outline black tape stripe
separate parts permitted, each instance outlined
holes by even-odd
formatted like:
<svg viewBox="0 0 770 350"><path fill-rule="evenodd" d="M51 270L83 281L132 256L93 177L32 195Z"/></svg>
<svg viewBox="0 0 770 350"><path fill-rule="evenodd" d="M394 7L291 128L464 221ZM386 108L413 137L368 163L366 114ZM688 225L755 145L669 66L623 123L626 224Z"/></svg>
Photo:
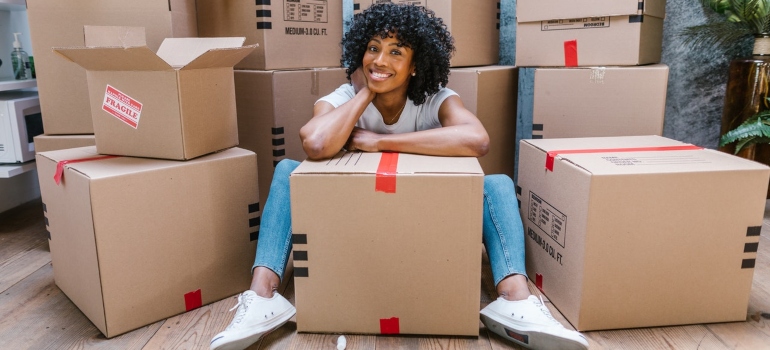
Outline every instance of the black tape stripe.
<svg viewBox="0 0 770 350"><path fill-rule="evenodd" d="M496 29L499 30L500 28L500 23L496 23Z"/></svg>
<svg viewBox="0 0 770 350"><path fill-rule="evenodd" d="M284 138L281 138L277 139L272 139L272 145L275 146L280 146L285 144L285 140Z"/></svg>
<svg viewBox="0 0 770 350"><path fill-rule="evenodd" d="M271 132L272 132L273 135L280 135L284 134L284 129L283 127L279 127L277 128L272 128Z"/></svg>
<svg viewBox="0 0 770 350"><path fill-rule="evenodd" d="M256 13L256 17L261 18L267 17L271 17L271 10L257 10Z"/></svg>
<svg viewBox="0 0 770 350"><path fill-rule="evenodd" d="M756 236L760 236L761 230L761 226L754 226L752 227L748 227L747 230L747 236L749 237Z"/></svg>
<svg viewBox="0 0 770 350"><path fill-rule="evenodd" d="M498 12L496 15L497 20L500 20L501 18L501 14Z"/></svg>
<svg viewBox="0 0 770 350"><path fill-rule="evenodd" d="M48 240L51 240L51 235L50 231L46 230L46 232Z"/></svg>
<svg viewBox="0 0 770 350"><path fill-rule="evenodd" d="M295 244L307 244L307 235L305 234L292 234L292 243Z"/></svg>
<svg viewBox="0 0 770 350"><path fill-rule="evenodd" d="M255 227L260 225L260 221L261 221L260 217L255 217L257 218L250 218L249 221L249 227Z"/></svg>
<svg viewBox="0 0 770 350"><path fill-rule="evenodd" d="M42 203L43 207L43 211L46 212L47 212L47 207L45 203Z"/></svg>
<svg viewBox="0 0 770 350"><path fill-rule="evenodd" d="M744 249L744 253L754 253L758 252L758 247L759 243L758 242L756 243L746 243Z"/></svg>
<svg viewBox="0 0 770 350"><path fill-rule="evenodd" d="M544 125L542 124L533 124L532 126L532 130L535 131L543 131L544 129Z"/></svg>
<svg viewBox="0 0 770 350"><path fill-rule="evenodd" d="M354 11L356 11L360 10L360 4L358 3L354 3L353 6Z"/></svg>
<svg viewBox="0 0 770 350"><path fill-rule="evenodd" d="M49 226L49 221L47 217L44 217L44 221L46 226Z"/></svg>
<svg viewBox="0 0 770 350"><path fill-rule="evenodd" d="M543 139L543 135L532 135L532 139Z"/></svg>
<svg viewBox="0 0 770 350"><path fill-rule="evenodd" d="M251 204L248 205L248 213L254 213L259 211L259 202Z"/></svg>
<svg viewBox="0 0 770 350"><path fill-rule="evenodd" d="M518 207L521 208L521 200L518 200L517 198Z"/></svg>
<svg viewBox="0 0 770 350"><path fill-rule="evenodd" d="M277 166L280 161L276 160L273 161L273 166L274 168L277 167Z"/></svg>
<svg viewBox="0 0 770 350"><path fill-rule="evenodd" d="M297 277L309 277L309 273L308 268L304 267L294 267L294 276Z"/></svg>
<svg viewBox="0 0 770 350"><path fill-rule="evenodd" d="M259 231L255 231L255 232L250 233L250 241L255 241L257 240L259 235Z"/></svg>
<svg viewBox="0 0 770 350"><path fill-rule="evenodd" d="M644 16L642 15L631 15L633 16L629 16L629 23L642 23L643 21Z"/></svg>
<svg viewBox="0 0 770 350"><path fill-rule="evenodd" d="M743 259L741 267L743 269L754 268L755 266L756 259Z"/></svg>
<svg viewBox="0 0 770 350"><path fill-rule="evenodd" d="M638 4L638 10L644 10L644 1L640 1Z"/></svg>
<svg viewBox="0 0 770 350"><path fill-rule="evenodd" d="M266 29L272 29L272 23L270 22L258 22L257 25L257 29L261 30Z"/></svg>
<svg viewBox="0 0 770 350"><path fill-rule="evenodd" d="M256 0L256 4L257 6L262 5L271 5L271 0Z"/></svg>
<svg viewBox="0 0 770 350"><path fill-rule="evenodd" d="M285 156L285 149L277 149L272 151L274 157L280 157Z"/></svg>
<svg viewBox="0 0 770 350"><path fill-rule="evenodd" d="M516 189L516 193L517 195L521 195L522 191L522 190L521 186L518 186L518 185L514 188Z"/></svg>
<svg viewBox="0 0 770 350"><path fill-rule="evenodd" d="M308 261L308 252L306 251L293 251L293 259L296 261Z"/></svg>
<svg viewBox="0 0 770 350"><path fill-rule="evenodd" d="M498 10L501 9L501 5L499 1L497 3L497 8Z"/></svg>

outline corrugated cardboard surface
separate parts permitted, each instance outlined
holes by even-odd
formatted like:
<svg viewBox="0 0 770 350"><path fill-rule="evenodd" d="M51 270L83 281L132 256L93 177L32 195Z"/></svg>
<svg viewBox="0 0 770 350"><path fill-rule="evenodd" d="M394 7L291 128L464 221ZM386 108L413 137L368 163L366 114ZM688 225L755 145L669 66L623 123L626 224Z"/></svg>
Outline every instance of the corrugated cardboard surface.
<svg viewBox="0 0 770 350"><path fill-rule="evenodd" d="M37 84L40 96L44 125L47 134L93 134L94 130L91 120L89 98L85 70L73 63L63 60L50 50L54 47L84 46L84 25L146 27L147 46L156 51L163 39L170 37L197 37L197 30L194 0L155 1L151 0L120 1L110 0L27 0L29 22L37 75Z"/></svg>
<svg viewBox="0 0 770 350"><path fill-rule="evenodd" d="M483 175L476 159L467 157L435 157L399 154L394 193L376 192L375 186L381 153L347 153L326 161L317 162L305 161L291 176L292 227L294 235L306 235L306 245L299 240L293 241L297 316L297 330L302 332L359 333L378 334L382 332L380 320L398 319L399 334L413 334L478 335L479 287L481 260L481 243ZM436 286L452 286L438 291Z"/></svg>
<svg viewBox="0 0 770 350"><path fill-rule="evenodd" d="M516 4L516 16L518 22L525 22L555 19L565 19L600 16L638 15L645 14L661 18L665 18L665 0L588 0L574 1L552 0L518 0Z"/></svg>
<svg viewBox="0 0 770 350"><path fill-rule="evenodd" d="M95 135L39 135L34 138L35 149L36 153L58 150L62 149L75 148L95 145Z"/></svg>
<svg viewBox="0 0 770 350"><path fill-rule="evenodd" d="M328 0L306 0L265 2L246 0L197 0L199 34L203 37L244 36L247 44L260 44L252 54L234 67L238 69L257 69L262 70L334 67L340 67L342 28L342 1Z"/></svg>
<svg viewBox="0 0 770 350"><path fill-rule="evenodd" d="M426 7L435 12L436 16L441 18L454 38L456 51L451 60L451 67L481 66L497 64L499 60L499 1L493 0L391 0L395 3L406 3ZM358 13L368 8L373 4L388 1L374 0L356 0L354 4L354 13Z"/></svg>
<svg viewBox="0 0 770 350"><path fill-rule="evenodd" d="M490 137L490 148L488 154L478 159L486 174L506 174L513 179L514 173L515 144L516 136L516 99L511 97L517 94L518 74L518 68L511 66L485 66L487 67L464 68L452 68L447 87L457 92L466 107L480 119Z"/></svg>
<svg viewBox="0 0 770 350"><path fill-rule="evenodd" d="M156 56L148 47L132 47L58 48L56 52L86 68L87 72L97 149L103 154L109 154L179 160L189 159L237 145L237 123L232 65L247 55L254 48L250 46L239 47L244 38L171 38L164 41ZM142 105L139 119L135 128L102 109L108 86L114 88Z"/></svg>
<svg viewBox="0 0 770 350"><path fill-rule="evenodd" d="M751 246L759 240L770 168L757 163L713 150L610 152L556 155L552 171L545 171L546 152L565 150L677 146L685 144L657 136L523 140L520 145L519 179L521 210L526 236L528 274L535 279L542 275L542 290L566 318L580 331L659 326L745 320L757 252Z"/></svg>
<svg viewBox="0 0 770 350"><path fill-rule="evenodd" d="M312 118L314 103L320 98L332 92L347 81L345 69L341 68L286 71L251 71L239 70L235 71L236 100L238 120L239 146L257 153L259 161L260 202L265 203L269 190L275 164L285 158L301 161L307 158L299 137L299 129Z"/></svg>
<svg viewBox="0 0 770 350"><path fill-rule="evenodd" d="M53 264L55 282L106 337L112 337L186 311L185 294L201 289L201 304L208 304L248 289L251 278L249 271L254 258L255 244L250 239L250 220L256 215L248 210L258 199L256 179L256 158L253 152L235 148L186 162L123 157L74 163L65 166L63 184L55 185L53 178L58 161L98 157L94 146L64 150L38 153L37 162Z"/></svg>
<svg viewBox="0 0 770 350"><path fill-rule="evenodd" d="M625 65L635 65L659 63L661 59L663 23L664 18L646 15L632 15L587 17L562 20L558 19L517 23L516 38L516 65L520 67L535 66L565 66L569 52L565 48L565 42L576 41L577 51L577 65L582 66Z"/></svg>

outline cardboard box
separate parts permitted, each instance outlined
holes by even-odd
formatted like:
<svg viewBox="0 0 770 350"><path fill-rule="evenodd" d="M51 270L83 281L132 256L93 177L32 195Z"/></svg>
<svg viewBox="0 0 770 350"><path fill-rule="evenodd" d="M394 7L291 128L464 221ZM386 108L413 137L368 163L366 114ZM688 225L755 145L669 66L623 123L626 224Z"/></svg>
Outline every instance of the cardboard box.
<svg viewBox="0 0 770 350"><path fill-rule="evenodd" d="M665 16L665 0L647 0L642 2L635 0L594 0L575 2L568 2L556 0L525 0L517 2L516 57L516 65L520 67L531 66L581 66L604 65L637 65L661 62L663 20Z"/></svg>
<svg viewBox="0 0 770 350"><path fill-rule="evenodd" d="M518 80L518 68L511 66L485 66L487 67L463 68L452 68L447 87L458 93L466 108L476 115L484 126L490 138L490 148L488 154L478 159L485 174L505 174L513 179L516 142L516 100L511 97L516 95Z"/></svg>
<svg viewBox="0 0 770 350"><path fill-rule="evenodd" d="M257 219L253 213L258 196L256 178L256 157L253 152L235 148L186 162L126 157L84 160L101 157L93 146L39 153L36 157L56 284L105 336L109 338L238 293L248 288L251 279L250 270L255 255L255 245L250 236ZM68 160L72 162L63 165L63 180L59 186L54 181L57 165Z"/></svg>
<svg viewBox="0 0 770 350"><path fill-rule="evenodd" d="M237 145L238 137L232 66L251 52L255 46L241 46L245 38L167 38L155 54L148 46L56 48L55 52L87 69L88 82L96 144L99 153L107 154L182 160L189 159Z"/></svg>
<svg viewBox="0 0 770 350"><path fill-rule="evenodd" d="M700 148L658 136L526 140L521 142L518 189L522 219L525 228L528 275L567 319L580 331L736 321L744 321L746 317L770 171L767 166L714 150Z"/></svg>
<svg viewBox="0 0 770 350"><path fill-rule="evenodd" d="M453 37L456 50L450 62L452 67L495 65L499 62L500 12L499 0L384 0L354 0L354 13L358 13L370 7L374 4L383 2L406 3L426 7L435 12L436 16L442 18Z"/></svg>
<svg viewBox="0 0 770 350"><path fill-rule="evenodd" d="M72 148L76 148L95 145L95 135L39 135L34 138L35 149L36 153Z"/></svg>
<svg viewBox="0 0 770 350"><path fill-rule="evenodd" d="M197 37L197 30L194 0L174 0L166 1L144 0L123 1L113 0L27 0L27 10L39 92L44 125L47 134L93 134L94 130L89 112L90 106L85 70L73 63L63 60L51 51L52 47L84 46L84 25L100 25L146 27L148 48L157 50L163 39L170 37Z"/></svg>
<svg viewBox="0 0 770 350"><path fill-rule="evenodd" d="M393 153L345 153L331 160L303 162L290 176L297 330L301 332L392 334L432 334L478 336L480 292L478 287L481 276L483 174L475 157L435 157ZM437 292L437 286L452 286Z"/></svg>
<svg viewBox="0 0 770 350"><path fill-rule="evenodd" d="M253 69L260 70L340 67L342 31L342 1L334 0L293 0L263 1L229 0L197 0L197 8L199 33L201 37L244 36L247 44L260 44L252 54L234 67L238 69Z"/></svg>
<svg viewBox="0 0 770 350"><path fill-rule="evenodd" d="M238 118L239 146L257 153L259 161L259 181L261 197L260 202L265 203L271 184L274 167L281 160L286 158L303 161L306 157L298 132L313 116L313 106L318 99L332 92L342 85L348 82L344 68L323 69L283 71L251 71L239 70L235 71L236 102Z"/></svg>
<svg viewBox="0 0 770 350"><path fill-rule="evenodd" d="M662 64L634 67L519 68L519 80L516 143L524 139L654 135L662 135L663 130L669 67Z"/></svg>

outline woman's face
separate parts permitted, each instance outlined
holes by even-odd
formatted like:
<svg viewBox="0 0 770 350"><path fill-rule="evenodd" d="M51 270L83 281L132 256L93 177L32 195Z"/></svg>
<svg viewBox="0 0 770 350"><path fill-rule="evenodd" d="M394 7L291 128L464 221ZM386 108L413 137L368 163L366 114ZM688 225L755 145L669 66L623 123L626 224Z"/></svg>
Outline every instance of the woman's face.
<svg viewBox="0 0 770 350"><path fill-rule="evenodd" d="M367 76L369 84L369 89L376 93L384 93L396 90L403 90L405 94L409 79L414 69L412 62L413 53L412 49L404 46L399 46L400 42L395 38L395 34L391 33L389 37L383 39L378 35L372 38L368 44L367 49L362 61L364 72Z"/></svg>

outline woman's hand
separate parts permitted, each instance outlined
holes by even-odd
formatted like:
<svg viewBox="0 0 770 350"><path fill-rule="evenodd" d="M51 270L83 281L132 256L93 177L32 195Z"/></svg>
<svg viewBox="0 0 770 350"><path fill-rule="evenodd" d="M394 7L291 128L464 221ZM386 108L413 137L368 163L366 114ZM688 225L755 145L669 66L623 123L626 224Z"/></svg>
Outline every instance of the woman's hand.
<svg viewBox="0 0 770 350"><path fill-rule="evenodd" d="M378 142L382 135L357 127L355 127L352 132L344 148L349 151L356 151L358 150L366 152L379 152Z"/></svg>
<svg viewBox="0 0 770 350"><path fill-rule="evenodd" d="M358 69L351 74L351 84L353 85L354 91L357 95L359 91L365 88L368 90L368 80L365 73L363 72L363 68L359 67Z"/></svg>

